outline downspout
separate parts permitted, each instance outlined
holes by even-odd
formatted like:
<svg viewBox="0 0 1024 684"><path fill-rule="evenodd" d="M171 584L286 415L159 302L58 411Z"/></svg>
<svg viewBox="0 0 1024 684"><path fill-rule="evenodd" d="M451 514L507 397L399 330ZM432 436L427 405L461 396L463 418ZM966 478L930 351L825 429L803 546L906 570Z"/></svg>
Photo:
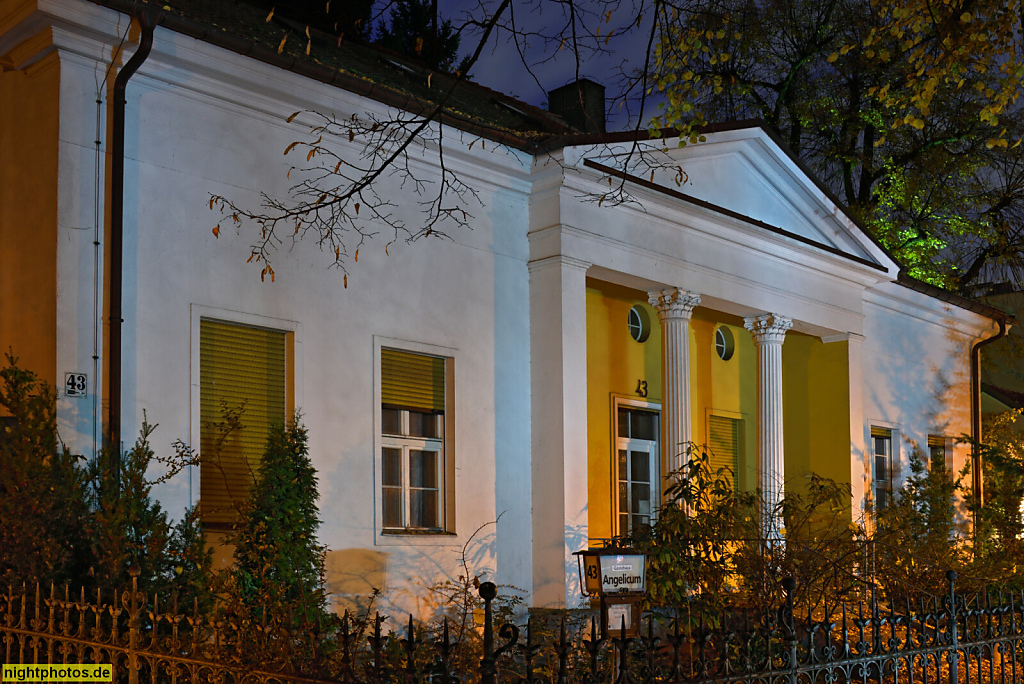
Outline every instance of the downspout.
<svg viewBox="0 0 1024 684"><path fill-rule="evenodd" d="M137 17L141 30L138 49L117 75L114 85L111 147L112 159L111 188L111 236L110 241L109 336L108 389L109 403L107 447L110 451L111 466L117 488L121 489L119 479L121 455L121 419L122 305L124 185L125 127L126 88L129 80L149 55L152 46L154 29L156 22L146 10L139 10Z"/></svg>
<svg viewBox="0 0 1024 684"><path fill-rule="evenodd" d="M981 381L980 377L981 359L981 348L1004 337L1007 333L1006 319L1001 317L997 320L1000 328L997 334L974 344L971 349L971 428L972 450L972 488L976 497L978 510L984 505L981 445L982 434L981 425Z"/></svg>

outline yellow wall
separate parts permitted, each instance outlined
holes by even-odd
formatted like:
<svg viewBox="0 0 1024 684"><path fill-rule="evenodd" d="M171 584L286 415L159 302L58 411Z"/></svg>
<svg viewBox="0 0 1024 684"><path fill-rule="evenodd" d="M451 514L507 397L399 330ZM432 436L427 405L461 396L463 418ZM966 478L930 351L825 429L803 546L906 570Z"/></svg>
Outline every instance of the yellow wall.
<svg viewBox="0 0 1024 684"><path fill-rule="evenodd" d="M647 381L648 401L661 403L660 353L660 327L655 310L647 304L645 293L599 281L587 280L587 348L589 480L588 485L590 538L609 538L614 531L613 516L612 410L614 397L635 398L638 380ZM819 339L790 330L783 345L784 423L787 488L801 492L811 471L845 484L850 482L848 344L844 341L825 344ZM737 486L742 490L757 489L757 350L741 318L699 307L693 313L690 330L692 437L695 444L708 443L708 415L715 414L742 420ZM629 308L637 303L646 307L653 331L645 343L637 343L630 337L627 322ZM735 340L735 351L728 361L720 359L715 349L715 329L725 325ZM669 451L662 447L663 465Z"/></svg>
<svg viewBox="0 0 1024 684"><path fill-rule="evenodd" d="M756 435L757 385L757 355L750 335L743 327L741 319L699 307L694 311L690 326L691 362L692 439L695 444L702 445L708 443L708 416L714 414L742 420L737 478L737 486L746 491L757 487ZM715 348L715 331L720 325L728 327L736 344L733 355L728 361L720 359Z"/></svg>
<svg viewBox="0 0 1024 684"><path fill-rule="evenodd" d="M587 279L587 314L588 464L589 536L594 539L613 536L612 511L613 481L612 476L612 403L615 396L639 399L636 393L638 380L647 382L647 401L661 403L660 355L661 343L660 327L656 312L646 302L646 293ZM628 327L628 312L634 304L641 304L647 312L651 325L651 333L645 342L639 343L631 338Z"/></svg>
<svg viewBox="0 0 1024 684"><path fill-rule="evenodd" d="M3 70L0 55L0 303L0 351L11 349L22 367L34 371L51 384L56 383L57 223L58 101L59 89L59 64L55 52L24 70Z"/></svg>
<svg viewBox="0 0 1024 684"><path fill-rule="evenodd" d="M825 344L820 339L790 331L783 346L783 397L786 485L789 490L800 491L807 480L804 474L813 472L841 483L850 483L850 457L848 342L842 341Z"/></svg>

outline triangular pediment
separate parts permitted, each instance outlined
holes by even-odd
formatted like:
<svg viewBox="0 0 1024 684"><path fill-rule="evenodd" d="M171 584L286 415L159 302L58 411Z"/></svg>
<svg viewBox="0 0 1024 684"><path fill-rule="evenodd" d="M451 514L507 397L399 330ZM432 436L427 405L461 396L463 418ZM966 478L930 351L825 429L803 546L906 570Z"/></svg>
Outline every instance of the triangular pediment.
<svg viewBox="0 0 1024 684"><path fill-rule="evenodd" d="M868 262L895 275L899 266L816 180L759 126L706 134L706 141L679 147L675 139L664 140L642 154L617 154L589 158L639 180L652 189L660 188L684 202L690 197L712 212L718 207L733 218L746 219L753 226L796 237L800 242L820 246L829 252L847 255L861 262Z"/></svg>

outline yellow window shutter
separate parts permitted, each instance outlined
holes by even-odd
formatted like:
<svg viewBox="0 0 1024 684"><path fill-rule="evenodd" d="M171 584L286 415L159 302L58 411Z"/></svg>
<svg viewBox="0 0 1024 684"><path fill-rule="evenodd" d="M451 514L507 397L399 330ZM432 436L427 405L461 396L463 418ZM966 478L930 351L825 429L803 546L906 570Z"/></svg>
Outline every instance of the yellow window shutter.
<svg viewBox="0 0 1024 684"><path fill-rule="evenodd" d="M389 349L381 349L381 387L382 405L388 408L408 409L424 412L443 413L445 406L445 359L437 357Z"/></svg>
<svg viewBox="0 0 1024 684"><path fill-rule="evenodd" d="M248 496L272 427L283 423L286 417L286 333L203 318L200 323L200 410L201 434L200 509L204 524L211 526L227 526L235 520L235 505ZM221 433L214 425L223 421L224 408L234 409L245 405L241 418L242 429L232 435L217 449Z"/></svg>
<svg viewBox="0 0 1024 684"><path fill-rule="evenodd" d="M735 485L735 477L738 467L739 445L739 431L740 421L735 419L710 414L708 418L709 436L708 445L711 452L710 465L713 473L723 468L729 468L728 479Z"/></svg>

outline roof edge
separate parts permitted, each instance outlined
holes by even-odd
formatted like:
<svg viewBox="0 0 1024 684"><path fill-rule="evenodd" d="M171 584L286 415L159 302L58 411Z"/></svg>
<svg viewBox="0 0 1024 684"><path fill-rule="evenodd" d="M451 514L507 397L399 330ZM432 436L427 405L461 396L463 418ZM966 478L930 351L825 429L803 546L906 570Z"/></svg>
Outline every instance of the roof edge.
<svg viewBox="0 0 1024 684"><path fill-rule="evenodd" d="M896 282L904 287L968 310L996 321L1002 321L1007 324L1015 323L1016 319L1011 315L995 307L981 303L963 296L943 289L912 277L902 270L898 274Z"/></svg>
<svg viewBox="0 0 1024 684"><path fill-rule="evenodd" d="M89 0L95 4L133 17L142 11L156 12L158 25L175 32L285 70L417 115L427 115L436 105L411 95L398 92L381 85L311 62L299 59L287 53L279 53L260 44L251 38L245 38L177 15L138 0ZM445 111L443 107L436 117L438 121L472 134L481 136L522 151L536 153L538 146L536 142L502 130L477 123Z"/></svg>
<svg viewBox="0 0 1024 684"><path fill-rule="evenodd" d="M850 254L832 246L825 245L800 235L727 208L657 184L629 173L621 171L589 159L584 159L584 166L634 184L690 204L728 217L815 248L829 254L842 258L886 274L889 270L883 265L856 255Z"/></svg>
<svg viewBox="0 0 1024 684"><path fill-rule="evenodd" d="M1019 392L1000 387L988 382L981 382L981 391L998 401L1011 408L1019 409L1024 407L1024 393Z"/></svg>
<svg viewBox="0 0 1024 684"><path fill-rule="evenodd" d="M638 141L663 140L679 136L679 130L672 128L660 128L655 133L648 129L634 128L630 130L601 133L584 133L553 136L538 145L539 151L550 152L566 147L586 145L611 144ZM761 120L751 119L709 124L696 129L699 134L724 132L754 128L763 128Z"/></svg>
<svg viewBox="0 0 1024 684"><path fill-rule="evenodd" d="M693 129L697 134L701 135L743 130L757 129L764 133L816 188L840 209L843 213L864 235L873 244L898 266L902 268L902 264L875 236L868 228L864 222L852 213L847 205L830 189L819 178L793 151L770 124L761 119L745 119L704 125ZM538 146L541 150L549 152L562 147L581 145L609 144L635 141L646 141L676 137L681 137L678 129L668 128L659 129L655 135L650 131L636 128L630 131L602 134L556 136L543 142Z"/></svg>

